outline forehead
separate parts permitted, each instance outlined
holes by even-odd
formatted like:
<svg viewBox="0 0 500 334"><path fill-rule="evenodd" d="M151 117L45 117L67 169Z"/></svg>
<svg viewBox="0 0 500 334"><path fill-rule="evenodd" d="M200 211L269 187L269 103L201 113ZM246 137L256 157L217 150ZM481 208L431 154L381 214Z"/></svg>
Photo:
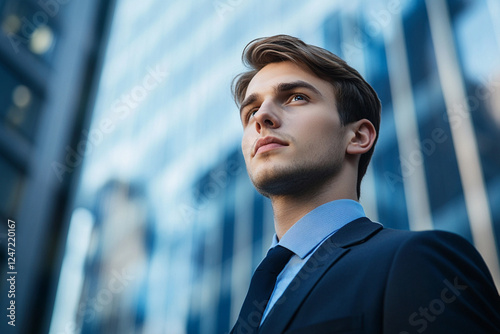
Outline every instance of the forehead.
<svg viewBox="0 0 500 334"><path fill-rule="evenodd" d="M272 90L280 84L283 83L299 81L304 81L312 85L322 93L328 95L333 94L332 85L328 82L318 77L311 71L307 67L299 65L289 61L283 61L285 62L271 63L262 68L251 80L248 86L245 94L245 98L252 94L264 94Z"/></svg>

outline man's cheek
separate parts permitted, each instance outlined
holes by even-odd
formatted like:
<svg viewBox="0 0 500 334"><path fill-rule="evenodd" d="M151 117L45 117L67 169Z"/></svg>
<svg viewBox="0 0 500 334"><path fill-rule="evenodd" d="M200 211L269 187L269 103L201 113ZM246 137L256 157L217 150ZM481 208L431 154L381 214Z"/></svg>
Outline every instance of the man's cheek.
<svg viewBox="0 0 500 334"><path fill-rule="evenodd" d="M242 146L242 152L245 158L245 161L251 154L251 149L252 147L251 140L248 138L243 137L242 143L241 148Z"/></svg>

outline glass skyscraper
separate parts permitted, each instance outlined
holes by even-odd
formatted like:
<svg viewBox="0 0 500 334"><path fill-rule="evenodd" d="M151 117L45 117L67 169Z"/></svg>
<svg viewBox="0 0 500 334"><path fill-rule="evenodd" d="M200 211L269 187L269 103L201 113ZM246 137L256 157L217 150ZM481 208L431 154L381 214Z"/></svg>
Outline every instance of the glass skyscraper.
<svg viewBox="0 0 500 334"><path fill-rule="evenodd" d="M67 218L74 194L74 182L78 178L81 159L73 155L71 149L80 150L77 145L93 102L94 83L99 77L100 60L100 46L106 42L106 28L112 6L112 1L26 0L0 0L0 247L0 307L3 311L0 326L0 333L34 333L47 332L62 258L62 245L66 242ZM7 308L15 304L15 310Z"/></svg>
<svg viewBox="0 0 500 334"><path fill-rule="evenodd" d="M240 150L241 128L238 112L230 93L231 78L242 71L241 53L245 45L254 38L282 33L292 35L336 53L361 73L379 94L383 107L379 141L362 188L361 201L368 216L388 227L417 230L440 229L456 232L471 241L483 255L499 287L500 283L498 244L500 229L500 156L497 144L500 140L500 5L496 0L260 1L226 0L199 2L148 0L144 1L118 0L103 60L102 73L98 81L91 125L68 150L83 157L81 177L73 195L66 243L49 333L227 333L235 320L249 284L251 275L270 245L274 229L270 202L255 191L248 178Z"/></svg>

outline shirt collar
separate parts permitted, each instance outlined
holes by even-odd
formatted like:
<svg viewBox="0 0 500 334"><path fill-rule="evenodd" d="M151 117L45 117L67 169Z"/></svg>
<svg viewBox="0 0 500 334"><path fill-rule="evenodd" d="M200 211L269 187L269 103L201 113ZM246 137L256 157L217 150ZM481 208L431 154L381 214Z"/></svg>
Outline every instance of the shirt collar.
<svg viewBox="0 0 500 334"><path fill-rule="evenodd" d="M326 203L316 208L305 215L288 230L278 242L277 235L274 235L271 247L272 248L278 244L290 250L303 259L312 251L324 240L329 236L348 223L354 220L365 216L363 208L358 202L348 199L342 199Z"/></svg>

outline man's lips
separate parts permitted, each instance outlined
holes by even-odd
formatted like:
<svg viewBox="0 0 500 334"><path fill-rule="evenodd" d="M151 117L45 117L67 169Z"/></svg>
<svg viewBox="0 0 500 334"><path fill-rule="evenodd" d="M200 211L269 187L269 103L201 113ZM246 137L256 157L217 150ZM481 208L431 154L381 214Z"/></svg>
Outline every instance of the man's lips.
<svg viewBox="0 0 500 334"><path fill-rule="evenodd" d="M254 147L253 153L252 155L254 156L259 153L267 152L267 151L286 146L288 146L288 143L278 138L270 136L265 136L267 137L260 138L256 143Z"/></svg>

